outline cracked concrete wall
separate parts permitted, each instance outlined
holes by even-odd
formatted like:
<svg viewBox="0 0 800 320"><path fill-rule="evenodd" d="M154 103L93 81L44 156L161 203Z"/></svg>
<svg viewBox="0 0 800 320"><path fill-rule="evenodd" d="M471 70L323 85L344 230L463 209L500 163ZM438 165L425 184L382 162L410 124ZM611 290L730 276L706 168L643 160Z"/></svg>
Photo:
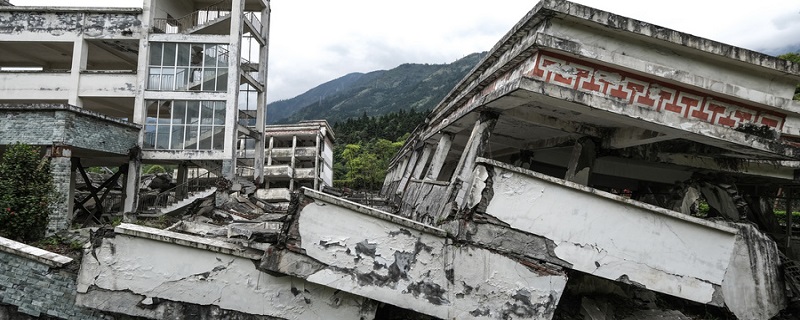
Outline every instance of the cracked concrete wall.
<svg viewBox="0 0 800 320"><path fill-rule="evenodd" d="M103 238L99 246L87 251L83 260L78 280L78 304L87 307L141 317L160 319L169 313L174 303L213 306L227 312L237 312L286 319L371 319L375 311L364 299L289 276L274 276L257 270L255 261L245 258L117 233L113 238Z"/></svg>
<svg viewBox="0 0 800 320"><path fill-rule="evenodd" d="M555 242L554 252L558 258L572 264L572 269L608 279L630 283L660 292L702 303L720 305L719 292L735 246L736 229L688 216L533 172L486 160L494 167L480 166L475 171L488 170L493 195L484 212L504 222L512 228L541 236ZM478 193L473 191L473 204L482 202L474 199Z"/></svg>
<svg viewBox="0 0 800 320"><path fill-rule="evenodd" d="M17 39L27 39L35 41L40 39L71 38L82 36L87 38L122 39L139 39L142 35L141 9L92 9L29 7L3 7L0 11L0 39L6 37L13 37Z"/></svg>
<svg viewBox="0 0 800 320"><path fill-rule="evenodd" d="M71 259L49 252L19 243L12 242L6 239L0 238L2 244L0 250L0 303L16 306L17 311L34 317L47 316L71 320L92 320L109 319L100 312L75 305L76 287L75 275L60 267L44 264L57 255L60 263L73 263ZM16 252L21 250L31 253L26 256L7 252L7 251ZM0 319L5 319L1 312Z"/></svg>
<svg viewBox="0 0 800 320"><path fill-rule="evenodd" d="M0 145L21 142L34 145L51 145L55 142L69 146L123 155L127 155L129 149L137 145L139 126L134 125L110 118L72 106L59 104L15 104L0 105Z"/></svg>
<svg viewBox="0 0 800 320"><path fill-rule="evenodd" d="M294 225L292 235L298 241L286 243L288 250L267 253L261 265L262 269L299 276L309 281L444 319L551 319L568 279L563 269L553 265L535 261L522 262L494 251L465 245L454 245L443 231L399 217L305 189L305 195L317 198L302 208Z"/></svg>

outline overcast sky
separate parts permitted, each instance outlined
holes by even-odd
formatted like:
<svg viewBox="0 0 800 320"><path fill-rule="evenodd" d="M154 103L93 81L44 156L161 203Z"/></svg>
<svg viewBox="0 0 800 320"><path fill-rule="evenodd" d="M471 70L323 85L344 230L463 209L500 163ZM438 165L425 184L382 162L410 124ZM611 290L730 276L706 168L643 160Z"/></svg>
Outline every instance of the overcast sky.
<svg viewBox="0 0 800 320"><path fill-rule="evenodd" d="M352 72L365 72L393 68L403 63L448 63L474 52L487 51L536 4L537 0L416 0L394 1L366 0L272 0L272 13L269 82L269 101L291 98L325 82ZM770 54L777 54L792 50L800 50L800 0L764 0L742 4L727 0L681 0L659 1L625 0L577 0L576 2L625 16L730 44ZM44 5L141 7L141 0L11 0L14 5Z"/></svg>

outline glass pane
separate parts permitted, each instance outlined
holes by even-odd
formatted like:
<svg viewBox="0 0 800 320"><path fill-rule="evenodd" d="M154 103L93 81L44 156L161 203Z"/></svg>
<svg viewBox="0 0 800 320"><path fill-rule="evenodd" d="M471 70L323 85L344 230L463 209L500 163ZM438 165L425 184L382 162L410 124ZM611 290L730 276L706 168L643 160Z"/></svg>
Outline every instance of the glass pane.
<svg viewBox="0 0 800 320"><path fill-rule="evenodd" d="M156 140L156 144L155 149L169 149L169 139L170 127L167 125L157 125Z"/></svg>
<svg viewBox="0 0 800 320"><path fill-rule="evenodd" d="M176 52L176 43L164 43L163 65L166 66L175 66Z"/></svg>
<svg viewBox="0 0 800 320"><path fill-rule="evenodd" d="M202 150L211 150L212 146L212 127L210 126L201 126L200 129L199 146L198 148Z"/></svg>
<svg viewBox="0 0 800 320"><path fill-rule="evenodd" d="M155 147L155 137L156 126L154 125L145 125L145 135L143 148L147 149L151 149ZM155 122L155 119L149 118L148 118L146 122L148 123Z"/></svg>
<svg viewBox="0 0 800 320"><path fill-rule="evenodd" d="M216 69L204 69L203 72L203 86L202 91L215 91Z"/></svg>
<svg viewBox="0 0 800 320"><path fill-rule="evenodd" d="M161 65L162 49L162 43L159 43L155 42L157 43L150 43L150 65L159 66Z"/></svg>
<svg viewBox="0 0 800 320"><path fill-rule="evenodd" d="M186 122L186 105L185 101L176 101L173 107L173 111L171 119L173 124L185 124Z"/></svg>
<svg viewBox="0 0 800 320"><path fill-rule="evenodd" d="M198 139L197 135L198 131L198 127L196 126L187 126L185 130L186 130L186 137L184 145L184 149L189 150L193 150L197 149L197 145Z"/></svg>
<svg viewBox="0 0 800 320"><path fill-rule="evenodd" d="M218 70L218 74L216 87L216 91L227 91L227 68L221 68L219 69Z"/></svg>
<svg viewBox="0 0 800 320"><path fill-rule="evenodd" d="M191 57L190 52L190 44L182 43L178 45L178 49L177 66L189 66Z"/></svg>
<svg viewBox="0 0 800 320"><path fill-rule="evenodd" d="M190 82L188 91L199 91L201 90L202 78L202 72L200 68L191 68L190 71Z"/></svg>
<svg viewBox="0 0 800 320"><path fill-rule="evenodd" d="M191 44L191 49L190 56L191 54L190 62L192 66L198 66L202 65L203 57L203 45L199 44L193 44L192 46Z"/></svg>
<svg viewBox="0 0 800 320"><path fill-rule="evenodd" d="M161 68L156 67L152 67L150 68L149 69L149 74L147 88L149 90L160 90L160 80Z"/></svg>
<svg viewBox="0 0 800 320"><path fill-rule="evenodd" d="M184 143L184 136L185 126L181 125L173 125L171 133L171 144L170 149L179 150L183 149Z"/></svg>
<svg viewBox="0 0 800 320"><path fill-rule="evenodd" d="M218 45L217 48L218 55L217 62L217 66L222 67L228 67L228 61L229 55L227 47L229 46L225 45Z"/></svg>
<svg viewBox="0 0 800 320"><path fill-rule="evenodd" d="M190 72L188 68L177 68L176 71L176 77L175 90L180 91L185 91L188 89L189 73Z"/></svg>
<svg viewBox="0 0 800 320"><path fill-rule="evenodd" d="M216 101L218 102L215 102L214 115L214 124L217 125L224 125L225 123L225 102L220 101Z"/></svg>
<svg viewBox="0 0 800 320"><path fill-rule="evenodd" d="M212 67L216 65L217 55L218 55L216 45L207 44L205 48L204 55L204 66L210 66Z"/></svg>
<svg viewBox="0 0 800 320"><path fill-rule="evenodd" d="M187 117L186 115L187 120L186 124L196 125L194 126L198 125L199 121L199 113L200 101L188 101L187 104Z"/></svg>
<svg viewBox="0 0 800 320"><path fill-rule="evenodd" d="M201 104L202 108L201 109L201 119L200 123L203 124L212 124L213 122L213 114L214 102L212 101L202 101Z"/></svg>
<svg viewBox="0 0 800 320"><path fill-rule="evenodd" d="M220 150L224 149L224 131L225 127L223 126L215 126L213 129L213 149L216 150Z"/></svg>
<svg viewBox="0 0 800 320"><path fill-rule="evenodd" d="M161 73L161 86L160 90L164 91L169 90L175 90L175 72L176 72L175 68L162 68Z"/></svg>

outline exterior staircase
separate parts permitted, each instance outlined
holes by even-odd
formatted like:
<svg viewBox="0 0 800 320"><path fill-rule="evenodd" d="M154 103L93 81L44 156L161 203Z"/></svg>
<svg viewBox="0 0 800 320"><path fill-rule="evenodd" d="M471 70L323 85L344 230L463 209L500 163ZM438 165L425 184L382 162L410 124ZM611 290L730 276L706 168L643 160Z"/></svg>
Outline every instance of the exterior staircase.
<svg viewBox="0 0 800 320"><path fill-rule="evenodd" d="M179 18L158 18L154 19L153 24L154 32L169 33L182 33L187 34L200 33L230 18L232 2L231 0L223 0L202 9L198 10Z"/></svg>
<svg viewBox="0 0 800 320"><path fill-rule="evenodd" d="M216 181L211 171L207 171L206 173L190 179L186 183L178 185L169 189L156 194L142 195L140 197L139 209L141 217L157 217L184 208L198 199L207 197L213 194L217 189L215 185Z"/></svg>

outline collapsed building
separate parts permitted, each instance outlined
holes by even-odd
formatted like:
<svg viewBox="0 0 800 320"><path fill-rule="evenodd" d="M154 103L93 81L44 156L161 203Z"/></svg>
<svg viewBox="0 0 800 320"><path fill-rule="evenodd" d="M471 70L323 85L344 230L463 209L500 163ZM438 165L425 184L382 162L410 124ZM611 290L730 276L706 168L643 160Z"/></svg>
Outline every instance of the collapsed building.
<svg viewBox="0 0 800 320"><path fill-rule="evenodd" d="M799 297L792 215L793 189L797 182L800 103L791 99L800 77L800 65L566 1L542 0L504 36L483 60L441 101L393 159L381 193L394 208L387 212L318 191L326 178L303 182L284 175L292 170L281 167L296 162L307 145L292 138L290 157L275 149L266 166L255 162L260 171L280 175L274 186L303 186L302 192L290 194L286 212L248 217L227 216L224 224L214 223L219 217L192 216L163 230L131 224L96 231L87 247L71 291L78 311L55 310L56 316L91 313L99 317L122 315L150 318L374 319L391 306L422 316L447 319L562 319L568 293L582 281L594 281L728 311L738 319L771 319ZM42 270L56 270L70 261L31 250L11 243L5 251L36 260ZM2 299L2 303L19 305L27 314L47 314L51 311L26 299ZM579 307L587 319L612 318L592 301L581 300ZM139 126L84 113L107 123L106 127L146 136ZM327 134L317 127L305 139L319 143ZM41 107L36 112L74 112L74 107ZM288 140L274 140L269 148L289 148ZM131 138L120 145L145 146L143 140ZM222 172L237 180L229 160ZM774 213L779 208L789 213L781 223ZM157 27L152 20L143 19L143 30ZM4 286L12 297L18 286ZM298 160L310 167L310 156Z"/></svg>

